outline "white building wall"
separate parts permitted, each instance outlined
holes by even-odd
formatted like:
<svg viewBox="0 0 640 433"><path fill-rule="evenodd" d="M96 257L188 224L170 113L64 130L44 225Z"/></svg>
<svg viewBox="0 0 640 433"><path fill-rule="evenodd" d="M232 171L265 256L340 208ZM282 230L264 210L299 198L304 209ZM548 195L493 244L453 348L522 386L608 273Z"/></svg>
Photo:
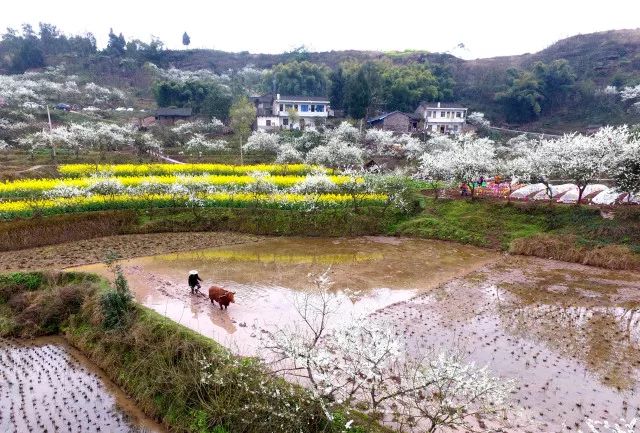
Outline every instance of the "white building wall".
<svg viewBox="0 0 640 433"><path fill-rule="evenodd" d="M275 99L273 105L273 111L274 115L287 117L287 106L291 106L291 108L295 108L297 105L297 112L299 116L307 118L327 118L330 110L330 105L327 101L323 102L301 101L290 101ZM323 111L311 111L311 105L315 106L319 105L323 105ZM302 111L302 105L309 105L309 111ZM282 110L279 109L282 104Z"/></svg>
<svg viewBox="0 0 640 433"><path fill-rule="evenodd" d="M267 131L281 128L280 127L280 121L281 119L277 116L258 116L256 120L257 120L256 125L258 131Z"/></svg>
<svg viewBox="0 0 640 433"><path fill-rule="evenodd" d="M429 131L449 133L459 133L463 131L466 123L466 108L426 107L423 114L425 129Z"/></svg>

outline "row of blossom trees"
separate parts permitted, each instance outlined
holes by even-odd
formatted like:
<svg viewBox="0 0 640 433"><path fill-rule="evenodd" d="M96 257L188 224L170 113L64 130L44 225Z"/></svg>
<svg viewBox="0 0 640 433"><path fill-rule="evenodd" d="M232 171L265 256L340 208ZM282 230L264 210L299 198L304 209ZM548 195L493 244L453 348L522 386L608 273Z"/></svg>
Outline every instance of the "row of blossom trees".
<svg viewBox="0 0 640 433"><path fill-rule="evenodd" d="M29 72L19 75L0 75L0 100L10 106L19 106L26 109L40 109L47 103L56 103L60 102L77 103L102 107L112 107L125 102L127 98L125 93L119 89L100 86L92 82L82 84L79 77L67 74L62 66L48 68L43 72Z"/></svg>
<svg viewBox="0 0 640 433"><path fill-rule="evenodd" d="M149 134L136 134L129 128L110 123L102 122L101 123L71 124L57 127L50 130L46 129L23 137L18 140L18 146L28 149L33 152L39 148L50 148L54 157L55 150L61 148L71 149L77 156L83 150L87 149L98 150L103 156L106 151L118 150L131 145L138 144L147 149L155 148L159 149L159 143Z"/></svg>
<svg viewBox="0 0 640 433"><path fill-rule="evenodd" d="M73 151L77 157L83 150L94 150L103 155L108 151L114 151L129 147L135 148L139 155L161 153L167 140L176 148L185 153L198 156L211 151L225 151L228 146L226 141L209 137L220 133L223 126L221 122L215 118L209 121L198 120L193 122L182 123L170 129L162 128L152 128L148 131L138 131L130 126L122 126L114 123L104 122L71 123L58 126L50 130L47 125L41 125L42 130L25 134L14 140L14 146L33 152L40 148L49 148L54 153L56 149L67 149ZM10 122L0 118L0 130L17 129L22 126L20 122ZM1 149L8 149L10 144L4 141Z"/></svg>
<svg viewBox="0 0 640 433"><path fill-rule="evenodd" d="M551 139L531 139L523 135L510 140L505 145L471 134L452 136L436 135L425 141L407 134L397 135L389 131L370 129L363 133L346 122L334 129L323 131L309 129L300 134L256 132L249 138L244 150L275 154L278 163L304 162L342 169L361 167L367 154L404 158L418 163L416 176L430 182L437 194L438 187L465 183L469 188L473 199L478 179L497 176L534 183L543 183L551 200L556 193L552 183L556 181L573 182L576 186L580 203L588 186L598 179L612 179L621 193L628 193L629 197L640 192L640 137L625 126L603 128L593 135L587 135L574 133ZM484 119L479 114L478 123Z"/></svg>
<svg viewBox="0 0 640 433"><path fill-rule="evenodd" d="M472 198L477 179L482 178L497 176L544 184L550 200L555 195L552 180L573 182L578 190L578 204L581 200L587 187L599 179L614 179L618 189L631 195L640 193L640 138L626 126L603 128L593 135L567 134L559 138L530 140L519 136L503 147L498 147L490 140L467 134L454 137L438 137L427 142L428 149L421 155L418 176L433 181L447 184L456 183L466 183L471 190Z"/></svg>
<svg viewBox="0 0 640 433"><path fill-rule="evenodd" d="M309 127L299 135L286 131L282 133L272 133L256 131L250 137L244 147L246 151L256 151L275 154L277 162L283 163L304 162L342 169L349 168L358 168L362 166L365 156L371 154L415 158L424 150L423 142L409 134L395 135L390 131L383 131L372 129L363 133L358 129L346 122L342 122L337 128L319 131Z"/></svg>

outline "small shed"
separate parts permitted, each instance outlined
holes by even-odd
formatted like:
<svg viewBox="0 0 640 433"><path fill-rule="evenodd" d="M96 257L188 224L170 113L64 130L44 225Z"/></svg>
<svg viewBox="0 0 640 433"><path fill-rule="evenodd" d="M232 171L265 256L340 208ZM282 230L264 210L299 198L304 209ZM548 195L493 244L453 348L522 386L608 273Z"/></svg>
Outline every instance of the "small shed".
<svg viewBox="0 0 640 433"><path fill-rule="evenodd" d="M392 131L398 133L411 133L417 131L420 118L418 115L411 113L405 113L398 111L394 111L367 120L368 125L375 128Z"/></svg>
<svg viewBox="0 0 640 433"><path fill-rule="evenodd" d="M155 114L155 118L158 123L163 125L172 124L179 120L189 120L192 116L192 108L188 107L183 108L161 108L157 109Z"/></svg>

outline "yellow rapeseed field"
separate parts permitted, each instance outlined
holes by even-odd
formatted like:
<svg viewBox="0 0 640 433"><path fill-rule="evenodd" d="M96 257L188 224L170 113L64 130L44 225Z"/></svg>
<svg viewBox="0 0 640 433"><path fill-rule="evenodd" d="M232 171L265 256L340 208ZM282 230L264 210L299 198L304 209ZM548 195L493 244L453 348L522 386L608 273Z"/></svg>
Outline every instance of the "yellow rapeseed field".
<svg viewBox="0 0 640 433"><path fill-rule="evenodd" d="M190 184L204 183L213 186L230 186L234 185L245 186L255 182L255 178L249 175L203 175L191 176L169 175L153 175L151 176L133 176L100 178L103 180L112 180L120 182L124 187L135 187L145 184L170 185L175 183ZM90 187L97 180L92 178L85 177L81 178L47 179L24 179L4 182L0 182L0 197L16 197L25 196L36 193L41 193L59 187L73 187L83 189ZM270 175L270 179L278 188L289 188L305 180L305 176L289 175ZM347 181L348 177L339 175L327 176L334 184L339 185Z"/></svg>
<svg viewBox="0 0 640 433"><path fill-rule="evenodd" d="M204 173L215 174L245 174L256 171L266 172L271 174L292 175L302 175L318 170L327 171L321 167L302 164L265 164L243 165L217 164L204 163L202 164L116 164L112 165L96 164L68 164L59 166L59 171L63 176L72 177L85 177L93 174L106 172L118 176L139 176L181 174L200 174Z"/></svg>

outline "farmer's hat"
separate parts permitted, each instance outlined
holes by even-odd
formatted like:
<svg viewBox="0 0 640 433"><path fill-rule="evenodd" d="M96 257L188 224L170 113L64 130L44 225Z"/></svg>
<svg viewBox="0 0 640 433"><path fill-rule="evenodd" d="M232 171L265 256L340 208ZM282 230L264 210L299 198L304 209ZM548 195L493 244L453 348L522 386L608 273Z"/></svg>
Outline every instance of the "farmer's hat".
<svg viewBox="0 0 640 433"><path fill-rule="evenodd" d="M198 271L196 270L191 270L190 272L189 270L189 275L197 275L198 273Z"/></svg>

